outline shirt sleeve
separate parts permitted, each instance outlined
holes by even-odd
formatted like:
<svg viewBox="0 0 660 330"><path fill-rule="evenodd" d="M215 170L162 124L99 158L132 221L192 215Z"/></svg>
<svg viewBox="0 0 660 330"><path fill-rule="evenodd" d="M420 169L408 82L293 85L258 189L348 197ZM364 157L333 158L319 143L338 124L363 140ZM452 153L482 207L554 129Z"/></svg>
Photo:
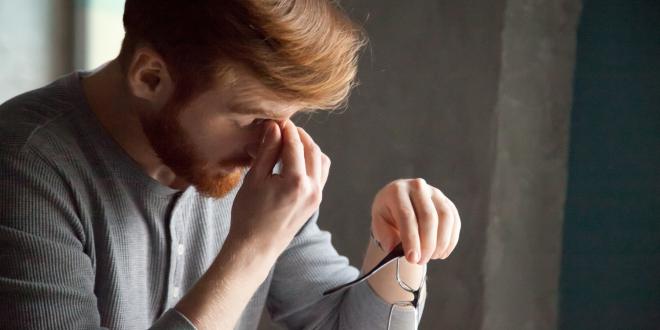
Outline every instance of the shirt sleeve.
<svg viewBox="0 0 660 330"><path fill-rule="evenodd" d="M266 306L273 320L289 329L386 329L390 310L392 306L375 293L366 280L346 290L323 297L324 291L356 279L360 274L358 269L350 265L346 257L339 255L331 243L331 233L319 229L317 224L318 212L316 212L294 238L289 246L276 262ZM410 329L415 323L415 315L420 320L425 302L425 294L422 294L416 314L414 309L407 307L393 306L390 329Z"/></svg>
<svg viewBox="0 0 660 330"><path fill-rule="evenodd" d="M7 150L0 147L0 321L2 329L107 329L101 326L100 314L97 307L97 298L94 293L95 277L94 267L88 253L86 231L80 221L72 188L54 166L37 151L26 145L20 150ZM156 324L155 329L193 329L190 323L179 315L169 311Z"/></svg>

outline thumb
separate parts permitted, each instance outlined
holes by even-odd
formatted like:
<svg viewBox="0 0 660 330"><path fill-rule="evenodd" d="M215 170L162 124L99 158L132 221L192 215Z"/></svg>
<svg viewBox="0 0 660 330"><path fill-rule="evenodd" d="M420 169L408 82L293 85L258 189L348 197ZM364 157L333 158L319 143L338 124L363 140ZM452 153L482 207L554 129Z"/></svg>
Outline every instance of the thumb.
<svg viewBox="0 0 660 330"><path fill-rule="evenodd" d="M385 251L389 253L400 241L398 238L400 233L394 228L388 225L374 224L372 227L374 238L378 240Z"/></svg>
<svg viewBox="0 0 660 330"><path fill-rule="evenodd" d="M252 167L248 175L256 178L257 179L262 179L268 177L272 172L273 168L278 160L281 148L281 131L279 127L275 122L270 121L266 123L263 139L259 147Z"/></svg>

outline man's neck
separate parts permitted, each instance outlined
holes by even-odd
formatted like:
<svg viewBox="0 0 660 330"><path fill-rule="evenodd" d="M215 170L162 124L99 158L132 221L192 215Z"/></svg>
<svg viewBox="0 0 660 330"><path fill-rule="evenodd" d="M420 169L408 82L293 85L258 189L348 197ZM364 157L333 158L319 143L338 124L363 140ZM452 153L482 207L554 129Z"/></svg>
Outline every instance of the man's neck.
<svg viewBox="0 0 660 330"><path fill-rule="evenodd" d="M162 184L175 189L184 189L189 185L174 174L170 168L164 165L151 146L142 128L136 108L131 101L132 97L126 86L123 73L117 60L113 60L95 70L89 75L82 79L83 90L92 110L104 127L112 137L134 161L139 164L146 174Z"/></svg>

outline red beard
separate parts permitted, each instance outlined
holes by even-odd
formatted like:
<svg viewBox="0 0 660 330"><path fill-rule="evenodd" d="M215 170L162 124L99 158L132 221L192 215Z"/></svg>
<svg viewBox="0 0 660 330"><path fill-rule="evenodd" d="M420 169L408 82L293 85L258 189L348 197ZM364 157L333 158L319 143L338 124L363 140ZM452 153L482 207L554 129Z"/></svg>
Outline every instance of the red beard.
<svg viewBox="0 0 660 330"><path fill-rule="evenodd" d="M202 159L194 146L190 141L189 137L183 130L178 120L178 116L182 107L170 99L158 115L140 118L143 129L157 155L165 165L169 167L175 174L194 186L199 193L205 196L213 198L223 198L241 182L242 174L250 164L252 160L248 157L241 159L224 161L219 164L213 164ZM210 172L219 165L225 167L239 167L229 174L214 174Z"/></svg>

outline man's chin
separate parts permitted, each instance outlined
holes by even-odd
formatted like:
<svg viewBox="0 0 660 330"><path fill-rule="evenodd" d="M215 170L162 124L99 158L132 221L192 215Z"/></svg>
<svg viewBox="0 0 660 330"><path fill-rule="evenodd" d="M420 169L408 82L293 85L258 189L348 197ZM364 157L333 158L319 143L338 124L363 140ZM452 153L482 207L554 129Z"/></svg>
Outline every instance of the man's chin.
<svg viewBox="0 0 660 330"><path fill-rule="evenodd" d="M216 181L222 180L227 177L236 176L236 175L241 176L245 175L249 171L250 167L244 166L221 166L216 169L212 174L213 180Z"/></svg>
<svg viewBox="0 0 660 330"><path fill-rule="evenodd" d="M212 198L223 198L233 190L240 184L243 174L243 167L237 167L225 173L221 171L216 175L209 178L208 177L202 180L192 180L195 181L193 185L201 195Z"/></svg>

